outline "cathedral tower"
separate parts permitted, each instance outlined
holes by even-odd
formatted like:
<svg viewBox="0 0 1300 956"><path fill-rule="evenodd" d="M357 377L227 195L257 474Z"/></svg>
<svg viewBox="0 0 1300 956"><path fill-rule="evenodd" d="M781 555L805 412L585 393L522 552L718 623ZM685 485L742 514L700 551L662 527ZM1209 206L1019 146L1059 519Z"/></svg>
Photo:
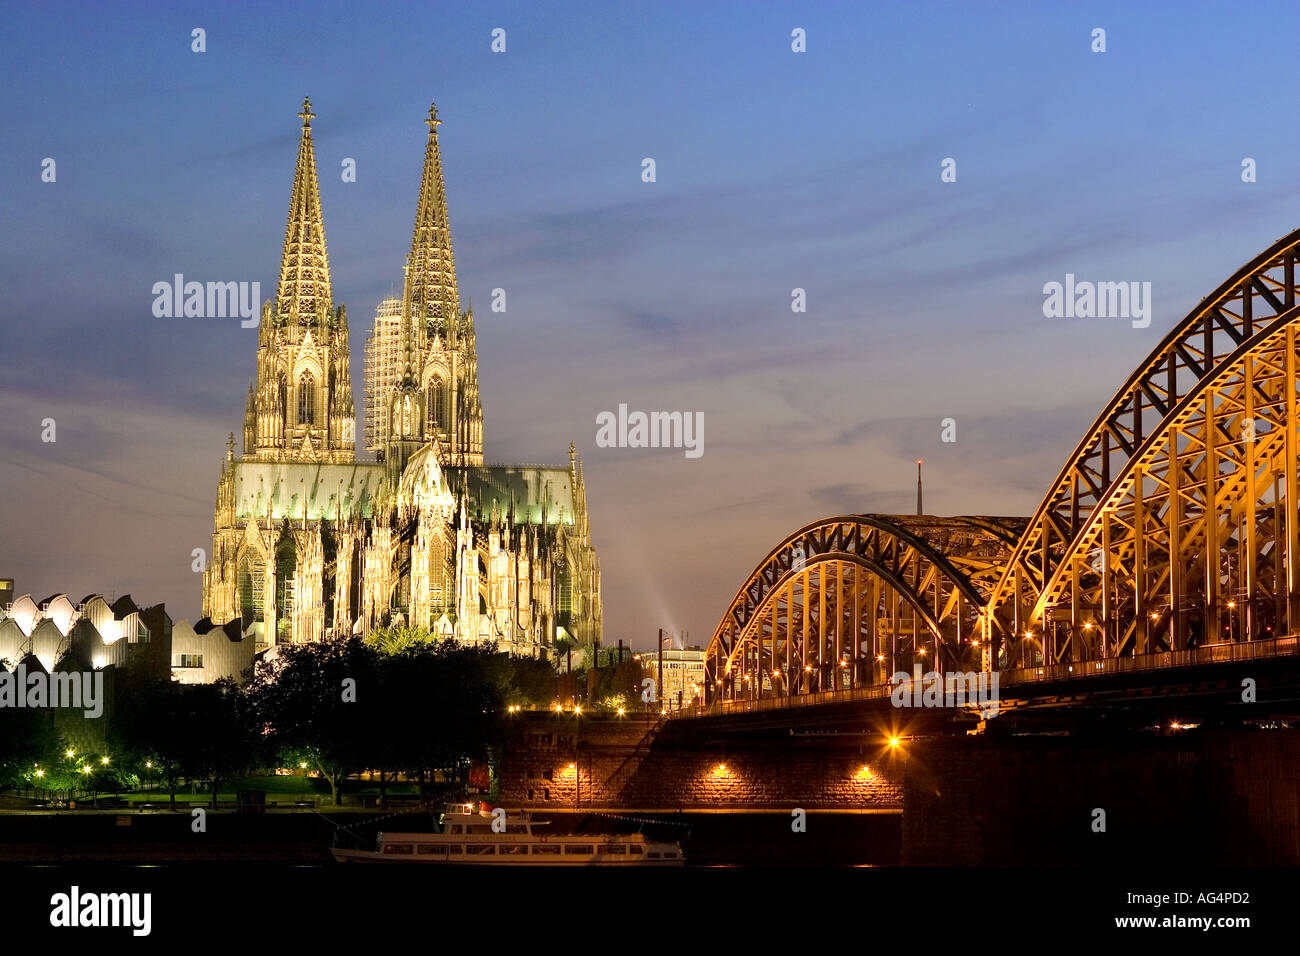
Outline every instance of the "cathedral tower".
<svg viewBox="0 0 1300 956"><path fill-rule="evenodd" d="M303 101L301 134L276 299L263 304L259 336L256 380L249 393L244 426L244 456L255 460L341 462L354 462L355 414L350 380L348 334L345 309L333 303L311 128L312 113L309 99Z"/></svg>
<svg viewBox="0 0 1300 956"><path fill-rule="evenodd" d="M438 140L439 121L436 106L431 105L426 123L429 130L410 254L406 262L402 305L403 335L410 335L410 359L404 350L390 352L391 360L402 364L389 372L398 385L389 400L388 438L406 444L412 436L397 434L404 425L390 417L409 360L412 386L420 392L422 415L419 438L438 444L446 466L478 466L483 464L482 410L478 394L476 344L472 310L461 311ZM398 448L387 448L378 454L387 457ZM408 393L405 407L411 407Z"/></svg>
<svg viewBox="0 0 1300 956"><path fill-rule="evenodd" d="M203 614L195 629L220 627L256 643L257 650L338 638L404 622L465 643L486 643L516 653L548 658L562 638L598 646L602 623L599 564L590 537L582 468L571 445L568 465L484 465L473 314L460 308L440 159L436 108L428 111L429 130L413 236L401 298L382 302L366 357L366 446L375 450L378 461L356 461L346 315L333 301L312 139L310 103L305 101L277 297L263 304L255 378L249 389L242 456L236 454L233 434L223 456L215 503L211 559L203 574Z"/></svg>

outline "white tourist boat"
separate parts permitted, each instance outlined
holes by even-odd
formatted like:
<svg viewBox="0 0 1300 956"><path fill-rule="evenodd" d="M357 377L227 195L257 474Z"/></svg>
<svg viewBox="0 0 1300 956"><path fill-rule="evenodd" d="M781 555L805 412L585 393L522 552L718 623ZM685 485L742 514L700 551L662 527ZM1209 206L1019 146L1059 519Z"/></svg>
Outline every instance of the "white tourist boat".
<svg viewBox="0 0 1300 956"><path fill-rule="evenodd" d="M534 826L545 826L522 811L506 812L504 832L493 832L493 812L485 808L476 810L473 804L449 804L442 818L442 833L379 832L373 850L331 847L331 853L337 862L376 862L468 865L601 866L683 866L684 856L679 843L650 841L642 834L584 834L557 836L534 833Z"/></svg>

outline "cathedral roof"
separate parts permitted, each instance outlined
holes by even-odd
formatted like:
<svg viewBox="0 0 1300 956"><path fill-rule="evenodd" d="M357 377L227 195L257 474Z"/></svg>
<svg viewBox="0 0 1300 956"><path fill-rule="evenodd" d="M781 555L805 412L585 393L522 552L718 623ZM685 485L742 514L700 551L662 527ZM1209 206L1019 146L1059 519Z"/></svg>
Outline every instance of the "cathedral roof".
<svg viewBox="0 0 1300 956"><path fill-rule="evenodd" d="M344 517L372 517L374 500L384 480L385 472L383 463L365 462L341 464L246 461L233 463L234 514L238 518L250 517L265 518L269 508L273 519L302 519L305 515L308 519Z"/></svg>
<svg viewBox="0 0 1300 956"><path fill-rule="evenodd" d="M458 495L463 487L471 505L477 512L480 500L484 514L491 513L494 501L502 517L509 517L513 505L515 524L542 524L544 509L546 524L574 524L577 509L569 468L565 466L535 465L492 465L477 467L456 467L446 469L448 480Z"/></svg>

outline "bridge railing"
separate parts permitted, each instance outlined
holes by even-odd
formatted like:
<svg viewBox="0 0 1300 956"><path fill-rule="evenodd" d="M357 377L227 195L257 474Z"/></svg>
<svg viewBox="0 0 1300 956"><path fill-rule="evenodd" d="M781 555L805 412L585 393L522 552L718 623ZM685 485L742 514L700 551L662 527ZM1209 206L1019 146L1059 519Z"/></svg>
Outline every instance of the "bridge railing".
<svg viewBox="0 0 1300 956"><path fill-rule="evenodd" d="M1300 651L1300 637L1291 636L1244 643L1222 643L1203 646L1195 649L1066 664L1008 669L1001 671L1000 682L1006 684L1083 679L1088 677L1176 668L1218 663L1226 663L1295 655Z"/></svg>
<svg viewBox="0 0 1300 956"><path fill-rule="evenodd" d="M826 691L788 696L769 697L758 700L728 700L707 706L697 705L669 711L669 717L674 718L790 708L810 707L828 703L882 698L890 696L893 688L885 683L846 690Z"/></svg>
<svg viewBox="0 0 1300 956"><path fill-rule="evenodd" d="M1242 643L1223 643L1203 646L1195 649L1067 664L1007 669L998 673L1000 685L1087 679L1091 677L1300 655L1300 636L1292 636ZM849 690L826 691L797 695L721 701L708 706L696 705L668 711L670 719L820 706L828 703L875 699L891 696L893 685L876 684Z"/></svg>

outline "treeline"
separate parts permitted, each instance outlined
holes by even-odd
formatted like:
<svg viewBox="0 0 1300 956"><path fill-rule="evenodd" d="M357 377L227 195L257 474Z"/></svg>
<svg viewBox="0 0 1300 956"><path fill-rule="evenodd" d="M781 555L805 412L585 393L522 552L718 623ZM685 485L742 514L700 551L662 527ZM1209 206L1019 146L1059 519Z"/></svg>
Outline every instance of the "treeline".
<svg viewBox="0 0 1300 956"><path fill-rule="evenodd" d="M336 804L343 779L365 770L380 771L380 791L397 772L422 782L440 779L465 782L472 764L489 762L502 739L509 706L549 706L555 687L551 663L434 639L425 632L401 628L374 633L368 643L356 638L336 642L283 647L259 663L243 688L231 681L189 686L168 680L135 685L116 699L104 746L112 757L106 763L95 752L81 755L38 713L12 723L6 714L0 733L0 785L85 790L90 776L100 791L132 789L148 778L173 795L180 779L205 782L215 799L222 781L279 767L320 771Z"/></svg>

